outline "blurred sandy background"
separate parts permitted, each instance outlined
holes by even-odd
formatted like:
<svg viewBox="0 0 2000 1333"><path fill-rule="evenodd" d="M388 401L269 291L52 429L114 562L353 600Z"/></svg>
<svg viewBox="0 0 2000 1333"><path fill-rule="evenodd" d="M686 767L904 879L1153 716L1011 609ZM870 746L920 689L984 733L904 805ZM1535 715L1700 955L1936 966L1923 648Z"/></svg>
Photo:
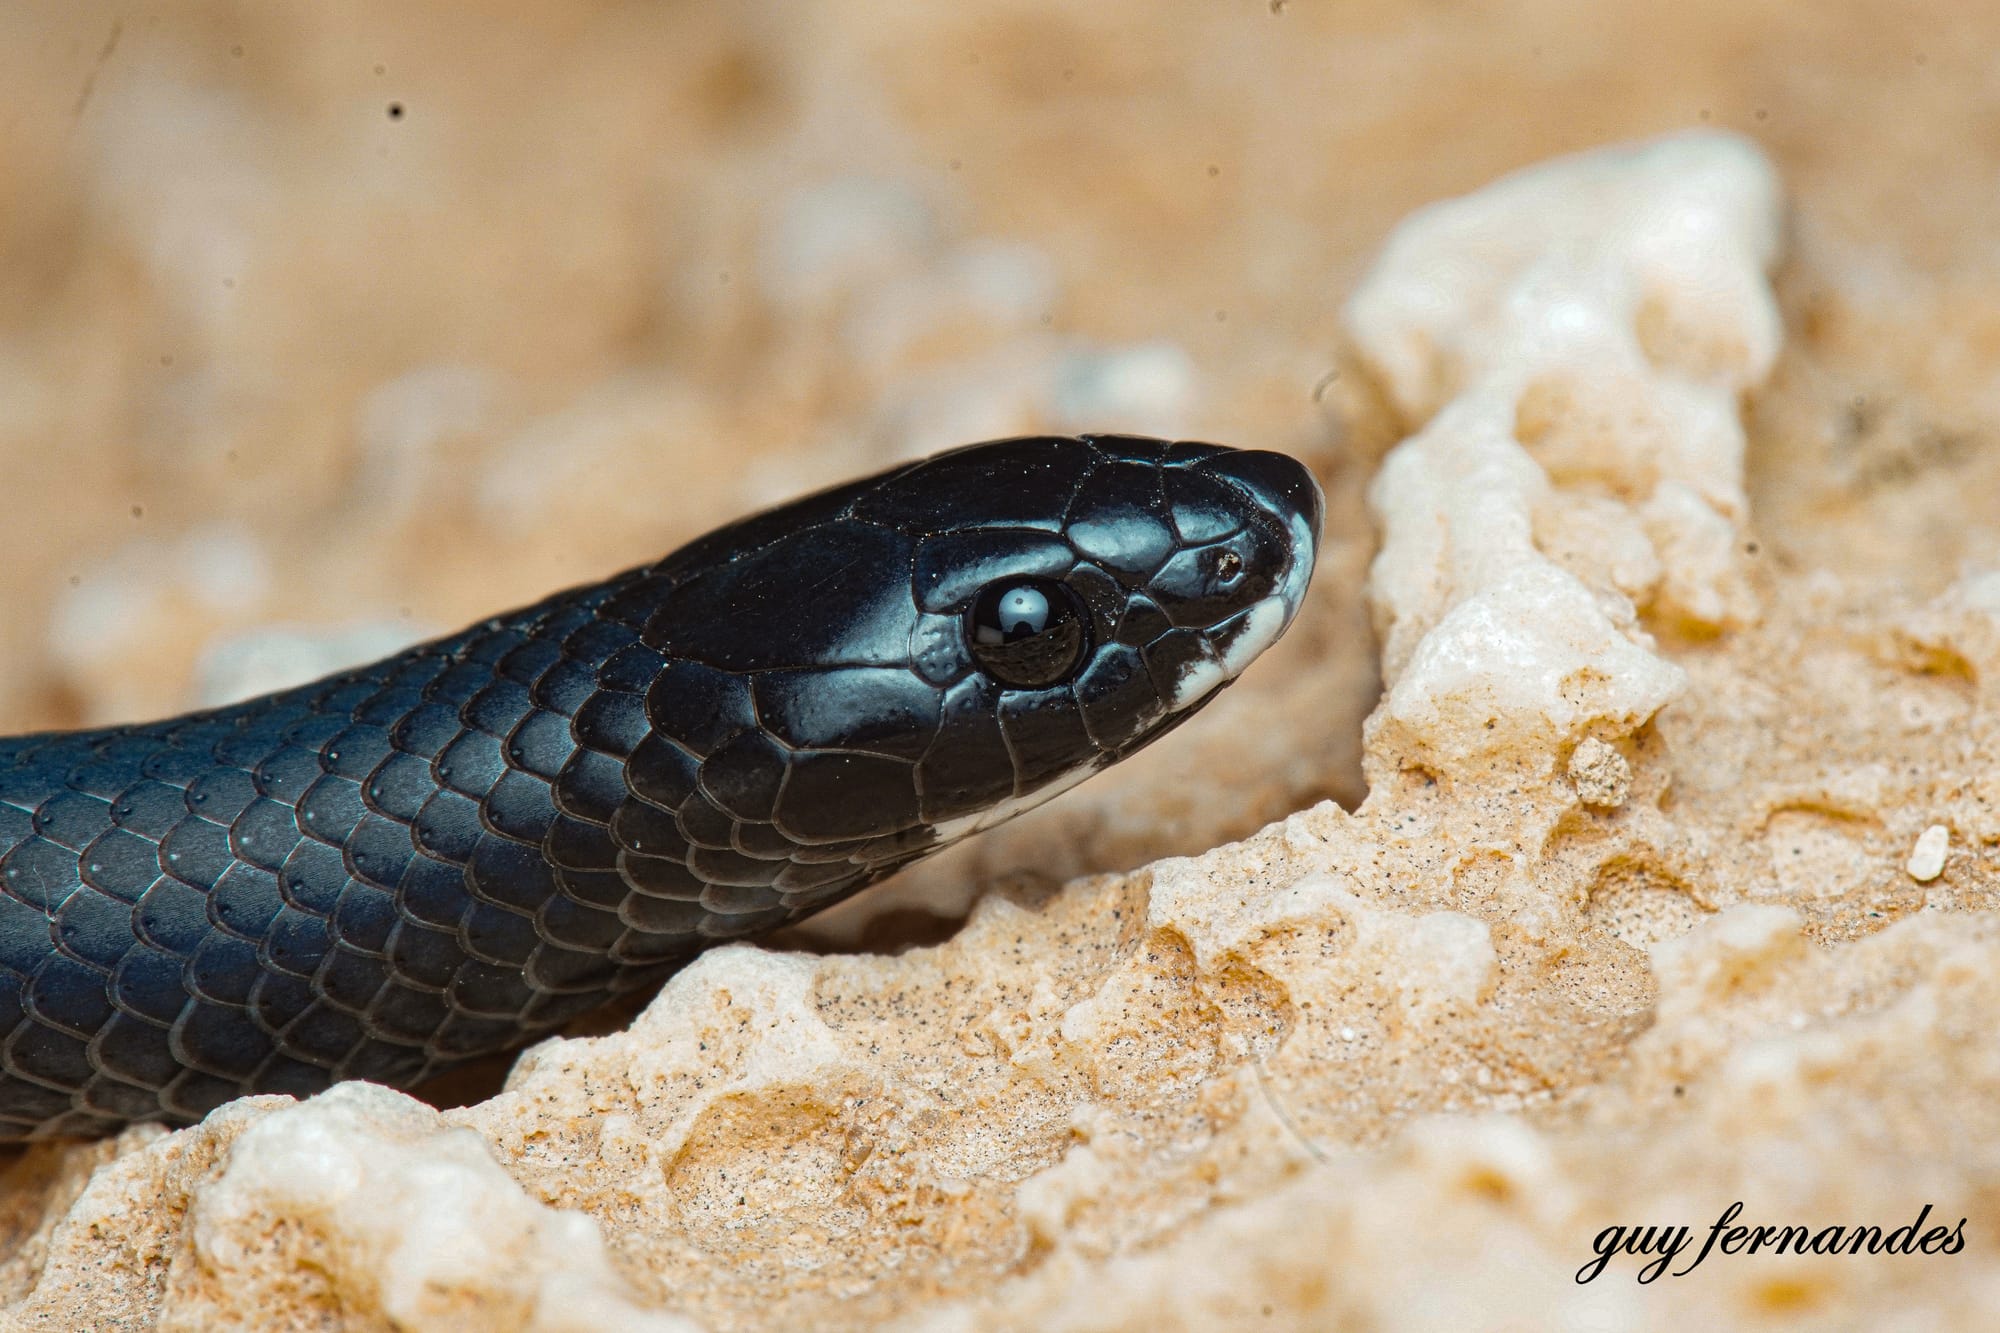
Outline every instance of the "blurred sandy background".
<svg viewBox="0 0 2000 1333"><path fill-rule="evenodd" d="M7 508L0 627L0 726L8 730L141 718L282 684L641 560L753 506L903 457L985 436L1035 430L1128 429L1287 449L1313 460L1332 490L1334 524L1311 615L1262 673L1097 798L1100 837L1038 864L1034 831L982 856L1061 874L1207 846L1322 796L1359 799L1358 729L1376 689L1356 584L1373 542L1356 497L1393 424L1345 362L1336 308L1387 229L1412 208L1557 152L1699 124L1743 130L1772 152L1796 201L1787 362L1754 414L1753 499L1775 561L1934 589L1993 536L1947 516L2000 486L1980 438L2000 416L1994 192L2000 184L2000 10L1982 3L1365 3L1325 0L952 4L29 4L0 6L0 454ZM1866 507L1866 533L1826 526Z"/></svg>

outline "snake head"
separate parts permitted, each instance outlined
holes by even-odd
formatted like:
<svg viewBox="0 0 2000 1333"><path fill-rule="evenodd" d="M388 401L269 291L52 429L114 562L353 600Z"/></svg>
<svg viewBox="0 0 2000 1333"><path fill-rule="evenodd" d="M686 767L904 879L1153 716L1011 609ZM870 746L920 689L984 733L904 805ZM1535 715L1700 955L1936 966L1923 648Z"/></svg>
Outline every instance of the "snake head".
<svg viewBox="0 0 2000 1333"><path fill-rule="evenodd" d="M674 784L697 786L729 819L762 821L781 842L825 849L823 870L791 869L785 882L824 879L830 893L847 858L876 874L1037 804L1134 752L1187 717L1276 640L1297 612L1312 571L1321 517L1320 493L1308 470L1286 455L1118 436L1014 439L960 448L788 504L723 529L657 566L633 598L647 608L646 643L670 661L648 694L649 721L688 772Z"/></svg>
<svg viewBox="0 0 2000 1333"><path fill-rule="evenodd" d="M855 511L920 534L912 560L911 669L942 691L937 741L917 762L924 816L943 841L991 826L1053 796L1165 734L1238 675L1282 634L1300 608L1312 572L1322 516L1320 490L1306 467L1282 454L1118 436L1004 441L945 453L889 480Z"/></svg>

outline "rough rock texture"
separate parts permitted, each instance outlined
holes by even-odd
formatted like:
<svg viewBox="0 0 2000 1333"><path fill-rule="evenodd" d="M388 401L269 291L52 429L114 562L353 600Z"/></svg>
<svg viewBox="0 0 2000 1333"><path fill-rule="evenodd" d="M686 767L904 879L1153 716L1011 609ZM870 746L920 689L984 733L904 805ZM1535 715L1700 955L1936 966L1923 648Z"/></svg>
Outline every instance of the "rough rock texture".
<svg viewBox="0 0 2000 1333"><path fill-rule="evenodd" d="M17 727L162 711L334 662L650 554L745 506L912 452L1012 428L1131 427L1293 449L1322 470L1333 532L1306 617L1239 688L1143 758L879 892L808 941L932 942L891 956L724 948L689 968L625 1028L545 1044L454 1108L357 1085L304 1104L252 1098L191 1130L18 1153L0 1176L0 1298L9 1327L498 1329L1985 1326L2000 1295L2000 927L1994 682L2000 681L2000 402L1986 68L2000 16L1947 4L1414 7L941 5L897 20L855 0L746 15L704 6L17 6L0 14L0 432L18 519L0 639L0 707ZM1956 1254L1728 1255L1641 1284L1653 1254L1623 1254L1578 1285L1607 1227L1690 1226L1679 1271L1734 1202L1745 1225L1964 1227ZM1682 134L1503 172L1568 150L1710 121L1752 135Z"/></svg>

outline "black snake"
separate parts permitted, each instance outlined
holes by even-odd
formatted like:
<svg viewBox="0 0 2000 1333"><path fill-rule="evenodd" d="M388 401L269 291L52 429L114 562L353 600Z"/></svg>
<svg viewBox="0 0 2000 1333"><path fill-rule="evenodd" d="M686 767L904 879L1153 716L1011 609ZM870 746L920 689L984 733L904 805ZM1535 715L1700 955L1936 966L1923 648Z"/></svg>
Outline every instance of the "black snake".
<svg viewBox="0 0 2000 1333"><path fill-rule="evenodd" d="M721 528L660 560L320 681L250 701L144 725L0 738L0 1141L109 1132L133 1120L189 1121L246 1092L309 1093L350 1077L407 1087L467 1059L521 1045L617 995L656 985L703 948L795 921L958 839L1034 805L1142 747L1184 719L1284 631L1306 590L1319 532L1320 492L1304 467L1281 454L1102 435L975 444L821 492Z"/></svg>

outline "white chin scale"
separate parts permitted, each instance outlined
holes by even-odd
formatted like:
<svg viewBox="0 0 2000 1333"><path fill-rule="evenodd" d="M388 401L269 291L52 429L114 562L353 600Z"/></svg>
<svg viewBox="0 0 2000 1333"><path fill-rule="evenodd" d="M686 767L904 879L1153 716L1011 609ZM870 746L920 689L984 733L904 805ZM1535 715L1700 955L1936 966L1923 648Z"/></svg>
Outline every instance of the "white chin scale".
<svg viewBox="0 0 2000 1333"><path fill-rule="evenodd" d="M947 844L998 825L1046 802L1081 783L1100 770L1097 764L1085 764L1030 792L1005 799L984 810L942 821L932 826L939 845Z"/></svg>

